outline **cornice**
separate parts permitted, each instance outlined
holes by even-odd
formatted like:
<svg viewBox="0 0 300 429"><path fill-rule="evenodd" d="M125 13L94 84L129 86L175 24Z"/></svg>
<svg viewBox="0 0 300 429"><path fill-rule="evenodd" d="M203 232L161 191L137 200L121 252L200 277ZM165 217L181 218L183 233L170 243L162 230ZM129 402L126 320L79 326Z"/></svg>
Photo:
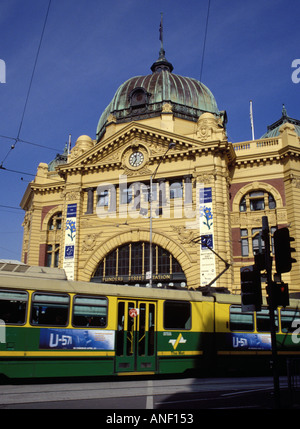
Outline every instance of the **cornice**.
<svg viewBox="0 0 300 429"><path fill-rule="evenodd" d="M296 146L292 144L285 144L280 136L273 138L242 142L233 144L233 147L236 153L236 158L235 165L239 166L239 167L251 164L263 165L267 162L280 162L287 158L299 158L300 154L300 145Z"/></svg>
<svg viewBox="0 0 300 429"><path fill-rule="evenodd" d="M199 140L151 127L140 123L132 122L112 136L111 136L99 143L76 159L67 164L58 167L58 173L62 176L79 171L84 172L95 170L121 169L123 166L122 156L127 149L144 145L148 152L148 164L151 165L158 161L164 153L170 143L175 143L175 147L169 151L167 158L170 159L182 158L203 153L221 151L227 156L228 163L232 163L236 156L231 143L224 141L217 141L202 142Z"/></svg>

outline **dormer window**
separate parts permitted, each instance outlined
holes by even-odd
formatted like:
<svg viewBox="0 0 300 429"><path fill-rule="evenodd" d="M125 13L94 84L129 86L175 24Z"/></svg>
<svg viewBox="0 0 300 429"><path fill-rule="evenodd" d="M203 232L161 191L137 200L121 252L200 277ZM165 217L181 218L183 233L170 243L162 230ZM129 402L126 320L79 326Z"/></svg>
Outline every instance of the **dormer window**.
<svg viewBox="0 0 300 429"><path fill-rule="evenodd" d="M130 99L130 104L132 108L136 108L145 106L148 103L150 95L144 88L140 87L139 88L135 88L131 93L129 97Z"/></svg>

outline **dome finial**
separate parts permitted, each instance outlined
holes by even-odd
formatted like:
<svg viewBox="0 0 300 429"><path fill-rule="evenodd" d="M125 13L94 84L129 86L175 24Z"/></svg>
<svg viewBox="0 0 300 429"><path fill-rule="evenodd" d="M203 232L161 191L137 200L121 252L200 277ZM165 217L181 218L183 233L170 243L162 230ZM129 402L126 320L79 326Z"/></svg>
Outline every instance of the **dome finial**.
<svg viewBox="0 0 300 429"><path fill-rule="evenodd" d="M159 29L159 39L161 43L161 45L159 53L159 57L157 61L151 66L151 70L154 72L159 72L163 70L168 70L166 71L172 72L173 68L173 65L166 60L165 55L165 51L163 45L163 13L161 13L161 17Z"/></svg>
<svg viewBox="0 0 300 429"><path fill-rule="evenodd" d="M282 115L283 117L287 117L288 115L287 116L287 111L284 103L282 106Z"/></svg>
<svg viewBox="0 0 300 429"><path fill-rule="evenodd" d="M163 48L163 13L161 13L161 18L159 30L159 39L161 42L161 46L159 54L159 58L160 58L165 55L165 52Z"/></svg>

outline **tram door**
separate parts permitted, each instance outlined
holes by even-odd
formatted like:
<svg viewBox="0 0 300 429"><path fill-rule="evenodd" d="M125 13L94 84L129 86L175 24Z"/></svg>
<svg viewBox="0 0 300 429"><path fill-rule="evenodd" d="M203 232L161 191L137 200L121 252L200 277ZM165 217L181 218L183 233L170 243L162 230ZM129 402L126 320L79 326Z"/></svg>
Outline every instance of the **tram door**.
<svg viewBox="0 0 300 429"><path fill-rule="evenodd" d="M131 300L118 300L118 325L116 337L116 372L140 372L155 371L156 367L156 303L154 302Z"/></svg>

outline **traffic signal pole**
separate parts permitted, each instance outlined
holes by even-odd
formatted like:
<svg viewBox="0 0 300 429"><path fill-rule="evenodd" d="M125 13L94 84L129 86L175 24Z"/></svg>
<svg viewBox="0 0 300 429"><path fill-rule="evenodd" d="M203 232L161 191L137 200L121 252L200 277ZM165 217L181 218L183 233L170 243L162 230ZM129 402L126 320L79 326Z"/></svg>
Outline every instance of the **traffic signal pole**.
<svg viewBox="0 0 300 429"><path fill-rule="evenodd" d="M274 392L275 408L280 409L280 394L279 373L278 366L277 349L276 334L275 311L276 306L275 303L274 289L272 286L272 259L270 251L270 240L268 219L267 216L262 216L262 237L264 241L265 245L265 264L267 276L267 286L269 294L269 299L268 306L269 304L270 326L271 337L272 355L272 364L273 374Z"/></svg>

